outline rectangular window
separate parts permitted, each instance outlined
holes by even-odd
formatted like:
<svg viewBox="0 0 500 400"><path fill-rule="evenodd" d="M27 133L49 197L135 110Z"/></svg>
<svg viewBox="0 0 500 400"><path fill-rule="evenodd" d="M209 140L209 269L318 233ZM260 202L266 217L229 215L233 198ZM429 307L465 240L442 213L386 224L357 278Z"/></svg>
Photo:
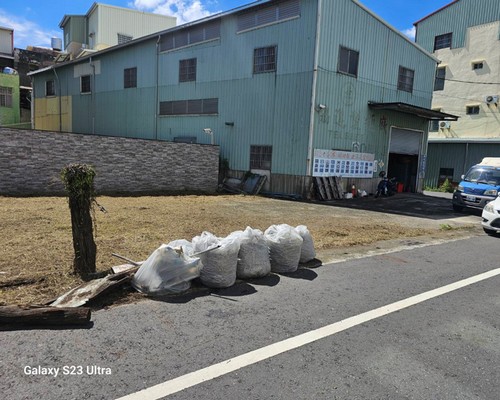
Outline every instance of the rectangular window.
<svg viewBox="0 0 500 400"><path fill-rule="evenodd" d="M117 34L117 41L119 45L122 44L126 43L134 39L132 38L134 37L130 36L121 34Z"/></svg>
<svg viewBox="0 0 500 400"><path fill-rule="evenodd" d="M250 150L250 169L258 169L271 170L272 152L272 146L266 145L251 145Z"/></svg>
<svg viewBox="0 0 500 400"><path fill-rule="evenodd" d="M439 171L438 186L441 186L446 180L447 178L450 183L454 182L453 181L454 171L454 168L440 168Z"/></svg>
<svg viewBox="0 0 500 400"><path fill-rule="evenodd" d="M435 35L434 51L444 48L451 48L452 42L452 33L446 33L448 34L444 34L436 36Z"/></svg>
<svg viewBox="0 0 500 400"><path fill-rule="evenodd" d="M138 68L134 67L132 68L128 68L124 69L124 88L136 88L137 86L137 69Z"/></svg>
<svg viewBox="0 0 500 400"><path fill-rule="evenodd" d="M197 62L197 58L193 58L189 59L181 60L179 62L179 82L197 81L196 80Z"/></svg>
<svg viewBox="0 0 500 400"><path fill-rule="evenodd" d="M483 69L484 67L484 63L482 62L473 62L472 65L472 69L475 70Z"/></svg>
<svg viewBox="0 0 500 400"><path fill-rule="evenodd" d="M5 107L12 108L12 97L13 93L11 87L1 87L0 85L0 107Z"/></svg>
<svg viewBox="0 0 500 400"><path fill-rule="evenodd" d="M359 52L340 46L339 54L338 69L339 72L343 73L357 77L358 69L359 56Z"/></svg>
<svg viewBox="0 0 500 400"><path fill-rule="evenodd" d="M238 32L274 23L292 18L299 17L300 15L300 0L291 0L280 2L274 5L260 8L238 15L237 26L237 30Z"/></svg>
<svg viewBox="0 0 500 400"><path fill-rule="evenodd" d="M431 120L429 126L429 131L432 132L438 132L439 130L439 120Z"/></svg>
<svg viewBox="0 0 500 400"><path fill-rule="evenodd" d="M412 93L413 88L414 76L414 71L410 69L401 66L399 67L398 80L398 84L397 86L398 90L405 91L411 93Z"/></svg>
<svg viewBox="0 0 500 400"><path fill-rule="evenodd" d="M220 38L220 20L216 20L186 28L162 35L160 41L160 51L167 51L208 41Z"/></svg>
<svg viewBox="0 0 500 400"><path fill-rule="evenodd" d="M277 49L276 45L268 47L258 48L254 49L253 70L254 74L270 72L276 71Z"/></svg>
<svg viewBox="0 0 500 400"><path fill-rule="evenodd" d="M466 106L466 114L469 115L475 115L479 114L480 110L480 109L479 105L474 105L472 106Z"/></svg>
<svg viewBox="0 0 500 400"><path fill-rule="evenodd" d="M434 91L439 91L444 90L445 79L446 71L446 67L436 68L435 82L434 85Z"/></svg>
<svg viewBox="0 0 500 400"><path fill-rule="evenodd" d="M89 75L83 75L85 76L81 76L81 90L80 90L82 94L89 93L91 93L91 76Z"/></svg>
<svg viewBox="0 0 500 400"><path fill-rule="evenodd" d="M53 80L49 80L47 81L46 82L46 88L45 86L46 92L46 96L55 96L55 81Z"/></svg>
<svg viewBox="0 0 500 400"><path fill-rule="evenodd" d="M218 98L211 98L209 99L181 100L175 101L164 101L160 102L160 115L168 116L177 115L197 115L218 114Z"/></svg>

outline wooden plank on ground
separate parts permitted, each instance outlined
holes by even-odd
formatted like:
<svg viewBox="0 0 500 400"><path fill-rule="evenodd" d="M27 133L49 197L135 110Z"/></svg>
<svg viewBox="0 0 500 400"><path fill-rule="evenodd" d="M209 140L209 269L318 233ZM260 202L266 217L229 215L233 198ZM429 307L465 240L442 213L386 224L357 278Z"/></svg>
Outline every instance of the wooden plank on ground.
<svg viewBox="0 0 500 400"><path fill-rule="evenodd" d="M87 324L90 320L91 316L91 312L89 308L59 308L40 306L16 306L0 306L0 324L13 325L32 325L53 326L78 325Z"/></svg>

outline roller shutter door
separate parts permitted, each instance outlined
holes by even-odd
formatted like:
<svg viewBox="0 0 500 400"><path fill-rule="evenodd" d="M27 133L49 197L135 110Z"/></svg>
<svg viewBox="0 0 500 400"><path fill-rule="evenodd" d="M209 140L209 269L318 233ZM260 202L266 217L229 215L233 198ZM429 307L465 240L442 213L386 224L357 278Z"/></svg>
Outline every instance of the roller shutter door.
<svg viewBox="0 0 500 400"><path fill-rule="evenodd" d="M391 131L391 137L389 153L394 153L412 155L420 155L421 143L423 134L420 132L402 129L393 128Z"/></svg>

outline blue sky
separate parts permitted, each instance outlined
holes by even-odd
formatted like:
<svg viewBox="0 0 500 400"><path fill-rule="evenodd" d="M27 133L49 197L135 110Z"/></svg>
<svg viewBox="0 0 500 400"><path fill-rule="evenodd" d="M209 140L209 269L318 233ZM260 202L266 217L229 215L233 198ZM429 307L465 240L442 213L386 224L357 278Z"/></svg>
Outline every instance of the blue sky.
<svg viewBox="0 0 500 400"><path fill-rule="evenodd" d="M95 0L3 0L0 4L0 26L14 29L14 47L23 48L29 45L50 47L52 37L62 38L62 32L59 27L59 23L65 14L86 14ZM146 11L176 16L179 24L201 18L210 14L231 9L252 2L251 0L98 0L102 3ZM413 23L445 5L449 4L452 0L360 0L361 3L399 30L412 37Z"/></svg>

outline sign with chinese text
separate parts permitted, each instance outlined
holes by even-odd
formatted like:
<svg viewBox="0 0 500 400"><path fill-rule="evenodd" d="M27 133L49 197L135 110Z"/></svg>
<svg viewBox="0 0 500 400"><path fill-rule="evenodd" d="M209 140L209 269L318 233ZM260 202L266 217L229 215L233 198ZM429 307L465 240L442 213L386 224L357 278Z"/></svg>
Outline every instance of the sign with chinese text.
<svg viewBox="0 0 500 400"><path fill-rule="evenodd" d="M313 172L313 176L339 176L349 178L372 178L374 170L374 154L333 150L314 149Z"/></svg>

